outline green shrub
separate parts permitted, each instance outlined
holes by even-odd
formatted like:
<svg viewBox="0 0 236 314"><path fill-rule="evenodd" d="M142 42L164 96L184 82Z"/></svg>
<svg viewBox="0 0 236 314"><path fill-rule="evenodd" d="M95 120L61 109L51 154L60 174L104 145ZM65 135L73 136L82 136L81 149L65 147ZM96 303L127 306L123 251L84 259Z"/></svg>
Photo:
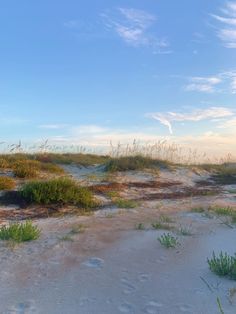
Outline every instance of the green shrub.
<svg viewBox="0 0 236 314"><path fill-rule="evenodd" d="M55 164L51 163L41 163L40 166L40 170L43 171L50 173L57 174L65 174L64 169L63 169L59 166Z"/></svg>
<svg viewBox="0 0 236 314"><path fill-rule="evenodd" d="M107 171L111 171L112 172L117 171L138 170L142 170L146 168L168 167L169 163L165 161L157 160L151 158L138 155L139 156L128 156L124 157L114 158L107 162L106 166L105 166Z"/></svg>
<svg viewBox="0 0 236 314"><path fill-rule="evenodd" d="M226 253L220 252L219 256L217 257L213 251L213 255L211 259L207 259L208 264L211 271L220 276L225 276L230 278L231 279L236 280L236 253L235 256L231 256Z"/></svg>
<svg viewBox="0 0 236 314"><path fill-rule="evenodd" d="M158 238L158 239L162 246L163 246L167 248L174 248L178 245L179 245L178 239L177 238L173 236L168 233L165 233Z"/></svg>
<svg viewBox="0 0 236 314"><path fill-rule="evenodd" d="M13 223L8 226L2 226L0 229L0 239L3 240L12 240L16 242L23 242L27 241L36 240L40 235L40 231L37 226L34 226L31 221L27 221L24 223Z"/></svg>
<svg viewBox="0 0 236 314"><path fill-rule="evenodd" d="M86 208L90 208L96 206L92 193L88 189L84 187L80 187L76 182L70 179L66 178L59 178L46 181L33 181L25 184L21 189L20 193L25 200L30 203L45 204L70 204L80 206Z"/></svg>
<svg viewBox="0 0 236 314"><path fill-rule="evenodd" d="M0 190L10 190L15 188L15 183L14 179L11 178L6 176L0 176Z"/></svg>
<svg viewBox="0 0 236 314"><path fill-rule="evenodd" d="M38 172L40 168L40 163L36 161L22 160L20 161L18 161L13 164L13 172L16 177L21 178L29 179L30 178L34 178L38 176Z"/></svg>

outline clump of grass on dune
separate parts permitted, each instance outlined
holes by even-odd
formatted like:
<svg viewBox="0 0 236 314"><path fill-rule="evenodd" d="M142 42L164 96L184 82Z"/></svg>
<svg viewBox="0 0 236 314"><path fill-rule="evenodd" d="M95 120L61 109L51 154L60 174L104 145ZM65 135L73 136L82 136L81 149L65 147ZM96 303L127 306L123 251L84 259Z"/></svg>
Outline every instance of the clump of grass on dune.
<svg viewBox="0 0 236 314"><path fill-rule="evenodd" d="M51 204L68 204L75 205L79 207L87 208L91 208L97 205L94 199L92 194L86 187L82 187L78 185L75 181L67 178L59 178L45 181L34 181L27 183L21 188L20 193L23 198L29 203L44 204L46 205Z"/></svg>
<svg viewBox="0 0 236 314"><path fill-rule="evenodd" d="M0 239L3 240L11 240L15 242L24 242L38 239L40 235L40 231L37 226L34 226L31 221L27 221L24 223L12 223L8 226L2 226L0 229Z"/></svg>
<svg viewBox="0 0 236 314"><path fill-rule="evenodd" d="M14 179L6 176L0 176L0 190L9 190L14 189L16 185Z"/></svg>
<svg viewBox="0 0 236 314"><path fill-rule="evenodd" d="M139 155L135 156L127 156L115 158L113 158L107 162L105 166L107 171L113 172L118 171L138 170L142 170L146 168L165 168L169 167L170 163L166 161L159 160L150 158L151 157L146 157Z"/></svg>

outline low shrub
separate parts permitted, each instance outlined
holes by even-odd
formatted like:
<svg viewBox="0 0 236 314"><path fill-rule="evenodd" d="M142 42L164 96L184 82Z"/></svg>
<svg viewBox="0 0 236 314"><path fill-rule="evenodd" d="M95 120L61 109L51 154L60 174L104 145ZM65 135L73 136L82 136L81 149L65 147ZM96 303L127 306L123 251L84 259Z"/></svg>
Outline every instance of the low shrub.
<svg viewBox="0 0 236 314"><path fill-rule="evenodd" d="M27 221L24 223L13 223L8 226L2 226L0 229L0 239L3 240L12 240L16 242L22 242L34 240L38 239L40 235L40 231L37 226L34 226L31 221Z"/></svg>
<svg viewBox="0 0 236 314"><path fill-rule="evenodd" d="M14 189L16 184L15 183L14 179L11 178L6 176L0 176L0 190L9 190Z"/></svg>
<svg viewBox="0 0 236 314"><path fill-rule="evenodd" d="M46 205L51 204L70 204L86 208L91 208L97 205L93 198L92 193L85 187L81 187L74 181L70 179L66 178L59 178L46 181L33 181L25 184L22 188L20 192L21 196L29 203L44 204Z"/></svg>
<svg viewBox="0 0 236 314"><path fill-rule="evenodd" d="M225 276L231 279L236 280L236 254L233 256L231 256L226 253L220 252L219 256L216 256L215 253L214 251L211 259L207 259L208 264L211 271L219 276Z"/></svg>

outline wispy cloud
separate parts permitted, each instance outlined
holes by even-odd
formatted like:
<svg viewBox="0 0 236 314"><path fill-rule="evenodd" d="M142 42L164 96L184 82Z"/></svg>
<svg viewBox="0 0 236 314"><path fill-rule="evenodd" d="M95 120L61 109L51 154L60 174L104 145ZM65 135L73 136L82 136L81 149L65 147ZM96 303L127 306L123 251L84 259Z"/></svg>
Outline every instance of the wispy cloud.
<svg viewBox="0 0 236 314"><path fill-rule="evenodd" d="M146 114L146 116L150 118L158 121L162 124L168 127L170 134L173 134L173 131L172 122L178 122L191 121L195 122L204 120L208 120L213 121L216 119L220 122L222 118L231 117L235 114L232 110L225 107L211 107L207 109L198 109L191 112L185 113L170 112L164 113L157 112L153 113Z"/></svg>
<svg viewBox="0 0 236 314"><path fill-rule="evenodd" d="M216 74L212 76L196 76L187 78L187 83L184 87L185 92L186 91L194 91L199 92L206 93L225 92L235 94L236 92L236 72L235 70L231 70L229 71L221 72Z"/></svg>
<svg viewBox="0 0 236 314"><path fill-rule="evenodd" d="M191 77L189 80L189 84L186 85L185 88L186 91L197 91L201 92L210 93L215 92L215 86L216 86L222 82L222 80L218 77Z"/></svg>
<svg viewBox="0 0 236 314"><path fill-rule="evenodd" d="M151 29L158 19L153 15L145 11L132 8L118 8L116 11L102 14L103 21L106 27L115 31L117 35L129 45L136 47L144 46L147 47L151 47L155 53L169 53L172 52L168 49L169 45L168 41L164 38L157 38L153 33Z"/></svg>
<svg viewBox="0 0 236 314"><path fill-rule="evenodd" d="M236 48L236 2L234 1L229 1L231 2L226 2L224 7L221 8L221 12L219 15L215 14L211 14L211 15L216 21L220 23L220 24L217 31L217 35L221 40L226 48Z"/></svg>

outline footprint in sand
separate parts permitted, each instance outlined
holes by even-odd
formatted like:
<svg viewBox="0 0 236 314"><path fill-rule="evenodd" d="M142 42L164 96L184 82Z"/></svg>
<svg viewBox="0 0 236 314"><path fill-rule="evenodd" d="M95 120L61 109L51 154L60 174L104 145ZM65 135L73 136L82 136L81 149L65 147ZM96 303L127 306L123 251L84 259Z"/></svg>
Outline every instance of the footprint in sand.
<svg viewBox="0 0 236 314"><path fill-rule="evenodd" d="M159 311L160 309L163 305L160 303L156 301L150 301L150 303L149 301L144 309L144 313L151 314L157 314L161 313Z"/></svg>
<svg viewBox="0 0 236 314"><path fill-rule="evenodd" d="M16 305L9 308L4 314L34 314L38 313L37 309L36 308L33 304L33 302L21 302Z"/></svg>
<svg viewBox="0 0 236 314"><path fill-rule="evenodd" d="M119 308L118 308L121 313L133 313L133 314L135 313L134 309L132 305L128 303L124 303L120 305Z"/></svg>
<svg viewBox="0 0 236 314"><path fill-rule="evenodd" d="M102 268L103 264L104 264L104 260L96 257L93 257L89 259L85 262L82 264L90 268L95 268L99 269Z"/></svg>
<svg viewBox="0 0 236 314"><path fill-rule="evenodd" d="M141 282L145 282L149 280L150 279L150 275L148 274L143 273L138 275L138 280Z"/></svg>
<svg viewBox="0 0 236 314"><path fill-rule="evenodd" d="M126 278L122 278L121 281L124 287L123 293L125 294L129 294L134 292L135 290L136 292L136 287L131 284Z"/></svg>

